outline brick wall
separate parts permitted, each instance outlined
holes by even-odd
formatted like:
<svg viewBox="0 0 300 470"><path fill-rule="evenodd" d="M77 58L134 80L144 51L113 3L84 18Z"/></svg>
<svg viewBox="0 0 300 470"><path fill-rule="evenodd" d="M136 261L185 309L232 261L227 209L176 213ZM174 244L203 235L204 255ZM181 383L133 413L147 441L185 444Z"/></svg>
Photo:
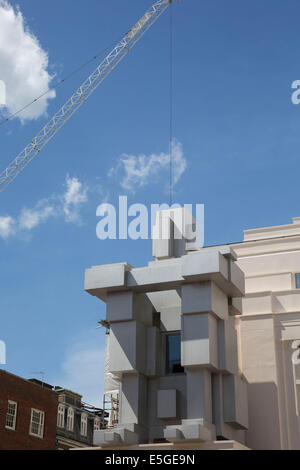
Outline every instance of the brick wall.
<svg viewBox="0 0 300 470"><path fill-rule="evenodd" d="M57 415L58 397L56 393L41 387L21 378L0 370L0 450L56 450L56 429ZM31 415L31 408L37 409L45 413L44 432L44 438L40 438L29 435L29 431ZM5 424L7 409L8 399L18 403L16 426L16 430L12 431L5 428Z"/></svg>

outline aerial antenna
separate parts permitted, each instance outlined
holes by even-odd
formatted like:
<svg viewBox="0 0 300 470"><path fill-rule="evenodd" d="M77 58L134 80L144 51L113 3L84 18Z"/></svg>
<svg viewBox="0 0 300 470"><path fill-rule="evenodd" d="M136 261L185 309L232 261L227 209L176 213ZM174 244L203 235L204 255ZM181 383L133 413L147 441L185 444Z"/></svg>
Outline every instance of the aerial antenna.
<svg viewBox="0 0 300 470"><path fill-rule="evenodd" d="M32 374L35 374L40 376L41 380L40 380L42 383L42 388L45 382L45 372L43 371L33 371Z"/></svg>

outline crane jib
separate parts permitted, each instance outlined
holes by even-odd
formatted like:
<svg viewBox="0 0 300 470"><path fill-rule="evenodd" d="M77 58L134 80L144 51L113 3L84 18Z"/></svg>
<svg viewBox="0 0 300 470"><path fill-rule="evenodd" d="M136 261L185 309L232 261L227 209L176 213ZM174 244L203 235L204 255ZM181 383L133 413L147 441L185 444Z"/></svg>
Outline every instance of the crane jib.
<svg viewBox="0 0 300 470"><path fill-rule="evenodd" d="M11 183L40 152L43 148L75 113L114 69L134 46L143 36L146 32L156 21L172 2L172 0L159 0L153 4L136 24L122 39L107 56L97 67L94 71L74 93L71 97L41 130L8 166L0 175L0 194Z"/></svg>

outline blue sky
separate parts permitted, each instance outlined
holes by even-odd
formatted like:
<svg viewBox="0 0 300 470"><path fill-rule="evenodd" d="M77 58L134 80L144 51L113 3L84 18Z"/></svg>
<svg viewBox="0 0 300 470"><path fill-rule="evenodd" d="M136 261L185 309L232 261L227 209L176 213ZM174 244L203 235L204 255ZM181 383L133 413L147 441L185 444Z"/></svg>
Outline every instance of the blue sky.
<svg viewBox="0 0 300 470"><path fill-rule="evenodd" d="M125 261L141 267L151 259L151 241L99 241L96 236L96 208L104 200L115 204L119 195L128 195L129 201L148 204L167 202L168 169L164 166L157 167L155 177L131 180L136 187L135 193L121 186L125 175L120 164L122 156L157 155L168 152L169 123L169 20L166 12L89 101L32 163L0 197L0 217L10 218L17 224L10 234L0 238L1 306L0 338L7 343L7 370L27 378L43 370L47 381L74 388L88 400L100 403L104 344L104 332L96 329L97 321L105 316L105 305L83 291L84 270L89 266ZM291 218L299 215L298 183L299 179L300 107L291 103L291 83L300 78L299 51L299 23L300 3L295 0L211 1L183 0L174 7L174 135L182 147L186 168L175 187L176 203L205 203L205 245L242 241L244 229L292 222ZM10 4L20 9L28 29L39 41L40 48L48 54L48 64L44 67L53 78L42 78L50 86L124 34L151 4L152 0L87 0L84 4L68 0L41 2L37 0L10 0ZM0 128L1 162L3 169L31 139L47 120L45 114L37 119L15 119ZM43 103L49 118L95 67L93 63L56 90L56 96ZM17 104L27 99L25 90L9 88ZM29 211L38 217L32 227L20 222ZM67 208L66 199L69 190L79 197ZM0 81L1 77L1 55L6 45L0 30ZM33 98L41 92L40 83L27 94ZM40 215L49 207L56 210L56 215ZM107 176L111 168L119 168L113 179ZM18 55L10 55L18 62Z"/></svg>

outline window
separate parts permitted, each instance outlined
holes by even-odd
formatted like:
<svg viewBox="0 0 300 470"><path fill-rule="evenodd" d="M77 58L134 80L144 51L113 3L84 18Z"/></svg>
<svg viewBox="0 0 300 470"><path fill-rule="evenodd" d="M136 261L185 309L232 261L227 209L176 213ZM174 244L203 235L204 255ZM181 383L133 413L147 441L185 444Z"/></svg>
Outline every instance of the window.
<svg viewBox="0 0 300 470"><path fill-rule="evenodd" d="M44 417L45 413L39 410L33 409L31 409L31 415L30 430L29 434L36 437L43 438L44 432Z"/></svg>
<svg viewBox="0 0 300 470"><path fill-rule="evenodd" d="M9 400L8 403L8 405L6 417L6 422L5 426L7 429L14 430L16 429L16 425L17 407L17 403Z"/></svg>
<svg viewBox="0 0 300 470"><path fill-rule="evenodd" d="M81 435L86 437L87 435L87 415L83 413L81 416Z"/></svg>
<svg viewBox="0 0 300 470"><path fill-rule="evenodd" d="M100 430L100 420L99 418L95 418L94 423L94 431L96 431Z"/></svg>
<svg viewBox="0 0 300 470"><path fill-rule="evenodd" d="M65 422L65 409L64 405L59 405L58 408L57 422L57 426L60 428L64 428Z"/></svg>
<svg viewBox="0 0 300 470"><path fill-rule="evenodd" d="M296 289L300 289L300 273L296 273L295 276L295 281Z"/></svg>
<svg viewBox="0 0 300 470"><path fill-rule="evenodd" d="M67 417L67 430L69 431L73 431L74 429L74 409L72 408L68 408Z"/></svg>
<svg viewBox="0 0 300 470"><path fill-rule="evenodd" d="M167 372L168 374L179 373L183 373L184 369L181 365L181 336L179 332L175 334L170 334L166 335L166 358Z"/></svg>

